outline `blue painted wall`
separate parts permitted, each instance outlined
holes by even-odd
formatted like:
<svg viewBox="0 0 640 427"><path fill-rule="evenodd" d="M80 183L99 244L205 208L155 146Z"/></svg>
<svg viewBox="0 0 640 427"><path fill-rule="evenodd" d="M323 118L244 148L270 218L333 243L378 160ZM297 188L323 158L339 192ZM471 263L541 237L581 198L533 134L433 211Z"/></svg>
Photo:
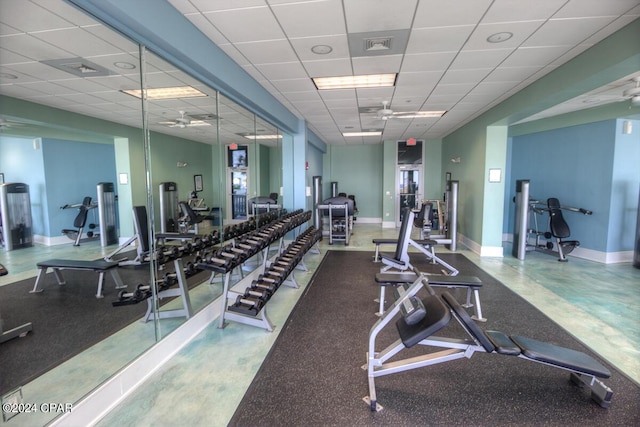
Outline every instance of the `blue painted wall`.
<svg viewBox="0 0 640 427"><path fill-rule="evenodd" d="M630 222L630 215L621 215L621 210L637 210L637 201L630 200L631 188L638 185L639 161L638 145L630 142L631 138L619 138L619 125L617 119L591 123L512 137L510 144L511 158L506 202L509 207L505 233L513 233L514 213L515 180L530 179L530 197L545 201L550 197L557 197L562 205L585 208L593 211L593 215L588 216L563 210L564 216L571 229L572 238L580 240L582 248L606 252L633 250L632 239L620 239L621 235ZM548 215L538 216L539 229L547 230Z"/></svg>
<svg viewBox="0 0 640 427"><path fill-rule="evenodd" d="M5 174L5 182L14 182L25 183L29 185L29 189L32 215L33 233L41 236L48 227L48 220L45 213L47 208L45 189L45 184L43 161L43 157L39 138L34 147L34 139L0 136L0 172Z"/></svg>
<svg viewBox="0 0 640 427"><path fill-rule="evenodd" d="M619 119L616 122L611 195L609 232L607 243L608 251L628 250L633 249L635 244L634 239L638 213L638 196L640 189L640 120L631 120L633 130L631 134L624 134L622 129L625 120Z"/></svg>
<svg viewBox="0 0 640 427"><path fill-rule="evenodd" d="M115 150L113 144L101 144L53 139L42 139L42 151L44 159L44 177L46 184L46 197L47 203L46 214L49 219L49 229L45 230L44 235L53 237L60 236L62 228L73 228L73 221L78 211L74 209L60 209L62 205L80 203L85 196L89 196L97 202L97 184L101 182L110 182L116 184ZM98 222L97 210L92 210L87 222Z"/></svg>
<svg viewBox="0 0 640 427"><path fill-rule="evenodd" d="M71 209L61 211L60 206L81 202L84 196L90 196L96 201L96 185L100 182L116 182L115 154L113 145L51 139L37 139L35 147L32 139L9 137L2 136L0 140L0 172L4 173L6 182L23 182L29 185L34 235L54 237L60 236L62 228L71 228L78 211Z"/></svg>

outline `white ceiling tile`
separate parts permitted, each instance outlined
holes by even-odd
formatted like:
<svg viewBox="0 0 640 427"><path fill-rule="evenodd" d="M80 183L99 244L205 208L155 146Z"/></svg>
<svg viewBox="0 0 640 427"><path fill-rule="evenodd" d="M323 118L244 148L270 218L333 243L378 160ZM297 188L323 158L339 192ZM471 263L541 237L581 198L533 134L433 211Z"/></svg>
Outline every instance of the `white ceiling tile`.
<svg viewBox="0 0 640 427"><path fill-rule="evenodd" d="M622 14L633 8L638 6L638 0L616 0L612 1L592 0L573 0L566 3L554 17L555 18L580 17L607 16L617 16Z"/></svg>
<svg viewBox="0 0 640 427"><path fill-rule="evenodd" d="M345 12L347 24L347 32L354 33L403 29L407 29L411 27L414 12L417 4L417 0L394 0L393 2L386 0L349 0L344 3Z"/></svg>
<svg viewBox="0 0 640 427"><path fill-rule="evenodd" d="M4 23L0 22L0 36L13 35L22 33L23 32L19 30L12 27L11 26Z"/></svg>
<svg viewBox="0 0 640 427"><path fill-rule="evenodd" d="M445 7L441 0L419 0L418 7L413 25L413 29L431 27L447 27L452 26L475 25L482 17L492 2L492 0L459 0L448 2Z"/></svg>
<svg viewBox="0 0 640 427"><path fill-rule="evenodd" d="M572 44L577 44L588 38L610 23L613 19L609 17L594 17L592 18L553 19L545 23L540 29L524 42L523 46L547 46Z"/></svg>
<svg viewBox="0 0 640 427"><path fill-rule="evenodd" d="M360 105L364 105L363 102L367 102L371 100L379 100L375 103L382 103L382 101L391 99L394 92L394 88L390 87L382 87L380 88L357 88L356 91L357 96Z"/></svg>
<svg viewBox="0 0 640 427"><path fill-rule="evenodd" d="M313 89L315 90L310 91L298 92L288 92L283 96L289 101L294 103L300 101L321 101L321 97L317 90ZM330 91L324 91L327 92L332 92Z"/></svg>
<svg viewBox="0 0 640 427"><path fill-rule="evenodd" d="M0 41L5 49L12 52L17 53L32 60L37 61L67 58L71 53L28 34L22 34L3 37Z"/></svg>
<svg viewBox="0 0 640 427"><path fill-rule="evenodd" d="M453 3L433 0L168 0L176 9L297 117L306 120L310 128L327 143L344 145L379 144L381 137L346 139L340 133L345 129L384 128L384 139L402 139L410 136L440 138L515 93L640 16L640 2L629 0L539 0L532 2L517 0L457 0ZM0 0L0 71L18 75L24 87L2 81L0 93L135 126L140 101L119 91L139 86L139 70L124 71L113 67L115 61L137 62L137 46L62 0ZM179 109L196 113L214 112L215 91L180 71L173 65L149 53L147 67L150 85L190 84L208 94L206 98L150 102L149 109L155 129L178 136L211 142L215 135L207 132L182 132L157 126L155 122L178 114ZM361 32L406 29L412 29L405 57L350 57L346 31ZM399 70L396 87L318 92L308 77L358 74ZM80 79L36 61L66 58L79 55L120 74L106 77ZM379 121L374 114L359 115L357 106L381 107L384 100L395 110L446 109L450 112L441 119ZM220 138L236 138L251 120L248 112L222 96L221 115L227 120ZM28 26L39 31L73 28L68 37L48 37L46 32L39 33L41 40L19 31ZM488 44L485 37L499 31L513 31L514 38L500 44ZM312 47L321 44L334 48L327 56L311 53ZM22 16L11 19L17 12L3 13L7 5L14 5ZM533 34L540 24L550 18L549 22Z"/></svg>
<svg viewBox="0 0 640 427"><path fill-rule="evenodd" d="M524 3L520 0L495 0L483 18L481 23L515 22L519 21L542 20L546 20L555 14L568 0L537 0L534 2L528 2Z"/></svg>
<svg viewBox="0 0 640 427"><path fill-rule="evenodd" d="M219 46L223 44L229 43L229 40L203 15L199 13L195 14L191 14L185 15L187 19L193 23L200 31L217 45Z"/></svg>
<svg viewBox="0 0 640 427"><path fill-rule="evenodd" d="M274 80L299 79L308 77L306 71L298 61L294 62L289 62L273 64L261 64L256 66L261 73L268 79L273 81Z"/></svg>
<svg viewBox="0 0 640 427"><path fill-rule="evenodd" d="M513 49L500 49L478 50L469 50L463 49L457 56L451 65L450 69L455 70L462 69L485 68L494 68L513 52Z"/></svg>
<svg viewBox="0 0 640 427"><path fill-rule="evenodd" d="M189 0L196 8L202 12L226 10L250 8L265 6L266 4L265 0L217 0L213 1L209 0Z"/></svg>
<svg viewBox="0 0 640 427"><path fill-rule="evenodd" d="M173 7L181 13L186 15L187 14L194 13L199 11L193 4L190 0L167 0Z"/></svg>
<svg viewBox="0 0 640 427"><path fill-rule="evenodd" d="M73 24L36 4L22 0L2 0L0 3L0 19L5 23L24 32L31 32L72 27Z"/></svg>
<svg viewBox="0 0 640 427"><path fill-rule="evenodd" d="M310 61L335 59L340 58L349 58L349 48L346 34L344 35L338 35L302 38L290 38L290 41L298 57L303 61ZM332 51L327 54L316 54L311 51L311 48L317 45L326 45L331 47Z"/></svg>
<svg viewBox="0 0 640 427"><path fill-rule="evenodd" d="M292 79L290 80L284 80L274 81L273 84L279 91L283 93L294 92L300 92L316 90L313 84L310 79Z"/></svg>
<svg viewBox="0 0 640 427"><path fill-rule="evenodd" d="M353 68L354 75L376 74L383 73L396 73L400 71L400 67L402 60L402 55L389 55L385 56L363 57L356 57L352 58Z"/></svg>
<svg viewBox="0 0 640 427"><path fill-rule="evenodd" d="M441 71L433 71L431 72L421 72L403 73L398 76L396 83L396 88L411 87L423 87L421 88L435 86L442 77L444 73Z"/></svg>
<svg viewBox="0 0 640 427"><path fill-rule="evenodd" d="M514 49L521 45L528 38L544 24L544 21L529 21L525 22L493 23L484 24L480 24L475 30L465 45L464 50L470 50L499 49L504 49L509 48ZM505 41L498 43L491 43L486 39L491 35L504 32L509 32L513 34L511 38Z"/></svg>
<svg viewBox="0 0 640 427"><path fill-rule="evenodd" d="M222 11L205 13L205 15L225 37L233 43L266 40L275 40L284 38L284 34L281 29L269 8L265 6L242 9L231 9ZM252 31L247 31L249 27Z"/></svg>
<svg viewBox="0 0 640 427"><path fill-rule="evenodd" d="M535 66L530 67L499 67L492 71L483 81L490 82L494 81L501 82L519 82L527 78L538 71L542 67Z"/></svg>
<svg viewBox="0 0 640 427"><path fill-rule="evenodd" d="M464 84L468 85L477 83L484 79L493 69L484 69L474 69L452 70L448 70L441 79L439 83L440 85L453 84Z"/></svg>
<svg viewBox="0 0 640 427"><path fill-rule="evenodd" d="M464 83L460 84L441 84L436 87L429 98L430 100L432 96L462 95L466 94L475 87L476 83Z"/></svg>
<svg viewBox="0 0 640 427"><path fill-rule="evenodd" d="M465 42L475 27L470 25L468 26L445 27L439 28L425 28L412 30L407 47L406 54L418 53L426 53L459 51L463 46Z"/></svg>
<svg viewBox="0 0 640 427"><path fill-rule="evenodd" d="M288 37L307 37L327 35L346 34L345 22L342 13L342 2L339 0L327 0L325 1L290 3L272 6L272 10L283 29L286 33ZM311 19L300 19L301 16L314 17Z"/></svg>
<svg viewBox="0 0 640 427"><path fill-rule="evenodd" d="M414 72L437 71L443 71L448 69L458 52L454 51L455 52L444 52L415 54L407 54L405 55L402 63L401 72Z"/></svg>
<svg viewBox="0 0 640 427"><path fill-rule="evenodd" d="M519 47L500 65L509 67L513 67L533 65L538 66L545 66L552 62L557 58L561 56L568 51L571 47L570 45L561 45L557 46L547 46L525 47Z"/></svg>
<svg viewBox="0 0 640 427"><path fill-rule="evenodd" d="M340 59L313 61L304 61L303 64L307 72L310 77L327 77L336 76L353 75L354 73L352 67L350 58L340 58Z"/></svg>
<svg viewBox="0 0 640 427"><path fill-rule="evenodd" d="M289 44L287 40L283 39L278 40L272 40L257 42L236 43L235 46L252 64L263 64L289 62L296 61L297 59L295 53Z"/></svg>
<svg viewBox="0 0 640 427"><path fill-rule="evenodd" d="M35 33L34 32L33 36L47 43L55 45L64 45L66 50L71 57L85 57L99 55L106 55L120 53L121 49L109 43L81 28L68 28Z"/></svg>

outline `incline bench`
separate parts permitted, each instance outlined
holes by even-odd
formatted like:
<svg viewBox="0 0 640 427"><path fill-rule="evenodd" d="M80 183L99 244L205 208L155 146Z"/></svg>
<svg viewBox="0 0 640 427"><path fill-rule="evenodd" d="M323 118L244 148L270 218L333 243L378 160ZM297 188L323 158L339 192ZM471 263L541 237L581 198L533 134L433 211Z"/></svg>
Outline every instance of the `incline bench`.
<svg viewBox="0 0 640 427"><path fill-rule="evenodd" d="M437 295L430 286L428 276L420 275L416 280L371 328L368 341L367 362L363 367L368 372L369 394L364 399L372 411L378 411L383 408L377 403L375 379L379 377L429 366L464 358L469 359L477 352L515 357L568 371L570 381L580 387L585 387L590 390L592 399L603 408L609 407L614 392L600 380L611 377L611 372L604 366L586 353L560 346L517 335L510 335L494 330L482 331L452 295L445 291L442 295ZM394 322L404 303L423 289L429 294L421 300L426 315L416 323L409 323L403 316ZM398 339L383 350L376 348L377 338L381 331L392 323L397 327ZM463 328L467 338L438 337L435 334L448 325L451 319L455 319ZM425 347L425 353L417 356L414 351L402 360L402 351L417 345ZM532 378L522 376L521 382Z"/></svg>
<svg viewBox="0 0 640 427"><path fill-rule="evenodd" d="M42 284L47 271L50 267L52 269L56 278L58 285L63 285L66 283L60 270L68 269L73 270L85 270L97 272L99 273L98 285L96 298L103 298L102 292L105 272L109 271L116 285L116 289L125 288L117 269L119 262L112 262L101 260L94 261L84 260L51 259L37 263L37 267L40 269L34 287L29 293L43 292Z"/></svg>

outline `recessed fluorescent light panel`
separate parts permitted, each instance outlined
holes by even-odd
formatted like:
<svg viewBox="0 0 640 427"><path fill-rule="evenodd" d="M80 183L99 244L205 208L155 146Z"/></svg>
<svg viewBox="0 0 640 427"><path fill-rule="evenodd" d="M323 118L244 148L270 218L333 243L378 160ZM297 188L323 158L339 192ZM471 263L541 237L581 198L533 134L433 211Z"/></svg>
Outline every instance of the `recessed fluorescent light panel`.
<svg viewBox="0 0 640 427"><path fill-rule="evenodd" d="M381 74L333 77L320 77L312 78L315 85L318 90L338 89L386 87L391 87L395 85L397 74L395 73L390 73L388 74Z"/></svg>
<svg viewBox="0 0 640 427"><path fill-rule="evenodd" d="M147 99L150 100L173 99L177 99L199 97L204 97L209 96L204 93L190 86L182 86L178 87L150 88L145 90ZM138 98L142 98L142 90L138 89L132 89L130 90L121 90L123 92Z"/></svg>
<svg viewBox="0 0 640 427"><path fill-rule="evenodd" d="M352 137L371 136L378 136L382 135L382 131L364 131L362 132L344 132L343 135L345 137Z"/></svg>
<svg viewBox="0 0 640 427"><path fill-rule="evenodd" d="M263 140L274 139L278 139L282 138L282 135L274 134L261 134L257 135L249 134L244 135L244 133L242 136L248 139L255 140Z"/></svg>
<svg viewBox="0 0 640 427"><path fill-rule="evenodd" d="M410 113L400 113L394 114L394 117L405 118L438 118L443 116L446 112L446 109L441 111L418 111Z"/></svg>

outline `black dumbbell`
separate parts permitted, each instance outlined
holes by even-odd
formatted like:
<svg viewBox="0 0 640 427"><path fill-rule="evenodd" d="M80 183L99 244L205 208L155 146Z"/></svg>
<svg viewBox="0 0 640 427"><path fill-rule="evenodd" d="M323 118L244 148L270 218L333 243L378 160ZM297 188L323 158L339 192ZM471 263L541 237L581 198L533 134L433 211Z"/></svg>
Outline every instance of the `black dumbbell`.
<svg viewBox="0 0 640 427"><path fill-rule="evenodd" d="M256 298L265 302L271 297L272 293L265 289L255 288L248 287L247 289L246 287L244 294L244 298Z"/></svg>
<svg viewBox="0 0 640 427"><path fill-rule="evenodd" d="M277 290L278 286L279 285L275 283L263 282L265 281L253 280L250 286L251 289L262 290L266 291L272 294Z"/></svg>

